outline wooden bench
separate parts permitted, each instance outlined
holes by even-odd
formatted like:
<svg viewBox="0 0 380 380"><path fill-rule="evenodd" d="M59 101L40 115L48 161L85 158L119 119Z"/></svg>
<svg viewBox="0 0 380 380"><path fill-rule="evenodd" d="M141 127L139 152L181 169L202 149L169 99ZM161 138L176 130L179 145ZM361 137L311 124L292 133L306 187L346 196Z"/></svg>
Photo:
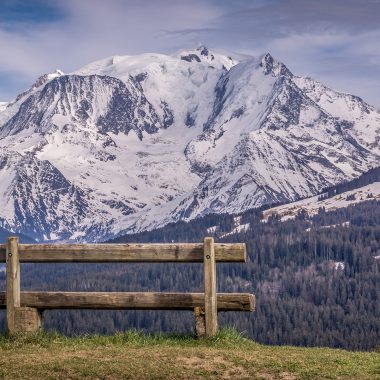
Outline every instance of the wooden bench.
<svg viewBox="0 0 380 380"><path fill-rule="evenodd" d="M214 238L206 237L203 244L186 243L182 244L20 244L17 237L10 237L5 245L0 245L0 262L6 262L6 292L0 292L0 308L6 308L7 327L10 334L37 331L41 326L41 311L49 309L116 309L139 310L194 310L196 330L198 336L212 337L217 333L217 311L253 311L255 307L255 295L243 293L216 293L216 262L246 262L246 244L224 244L214 243ZM138 262L151 263L174 262L204 263L204 293L127 292L54 292L20 291L20 263L96 263L124 262Z"/></svg>

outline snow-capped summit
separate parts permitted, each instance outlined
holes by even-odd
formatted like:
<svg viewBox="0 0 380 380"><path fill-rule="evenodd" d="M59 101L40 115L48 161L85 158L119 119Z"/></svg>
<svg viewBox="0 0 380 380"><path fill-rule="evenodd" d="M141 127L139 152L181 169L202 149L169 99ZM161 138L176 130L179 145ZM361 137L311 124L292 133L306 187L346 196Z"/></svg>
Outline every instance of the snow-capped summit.
<svg viewBox="0 0 380 380"><path fill-rule="evenodd" d="M39 77L31 87L31 88L22 93L18 95L14 101L10 104L16 103L21 99L26 97L26 96L30 94L37 89L51 80L62 75L64 75L63 71L62 71L58 69L54 72L45 74Z"/></svg>
<svg viewBox="0 0 380 380"><path fill-rule="evenodd" d="M184 61L189 62L194 62L206 64L210 65L210 67L215 68L221 69L228 70L239 62L239 60L233 58L229 55L222 54L212 51L204 45L199 45L196 49L186 50L181 50L172 56L179 58Z"/></svg>
<svg viewBox="0 0 380 380"><path fill-rule="evenodd" d="M134 232L152 228L180 220L188 220L212 212L238 212L268 203L290 201L315 194L325 187L356 177L379 163L380 113L355 96L339 93L309 78L297 77L283 64L267 53L257 57L251 57L220 53L201 45L194 49L182 50L171 55L147 53L134 56L115 56L94 62L70 74L59 71L40 77L35 84L0 112L0 227L29 235L40 240L101 240L122 232Z"/></svg>
<svg viewBox="0 0 380 380"><path fill-rule="evenodd" d="M8 102L0 102L0 112L4 111L6 108L8 104Z"/></svg>
<svg viewBox="0 0 380 380"><path fill-rule="evenodd" d="M56 69L54 72L45 74L39 77L35 83L32 87L34 89L35 89L46 83L51 80L60 76L65 75L63 71L59 69Z"/></svg>
<svg viewBox="0 0 380 380"><path fill-rule="evenodd" d="M286 76L292 76L292 74L284 64L274 59L270 53L264 53L259 59L260 64L259 65L263 68L263 72L267 75L269 74L275 76L283 75Z"/></svg>

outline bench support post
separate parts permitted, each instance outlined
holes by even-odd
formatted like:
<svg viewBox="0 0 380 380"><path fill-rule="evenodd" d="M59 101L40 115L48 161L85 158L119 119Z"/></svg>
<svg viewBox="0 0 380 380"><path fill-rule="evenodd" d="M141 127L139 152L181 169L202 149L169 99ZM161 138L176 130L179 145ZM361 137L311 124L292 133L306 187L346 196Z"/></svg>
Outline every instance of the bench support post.
<svg viewBox="0 0 380 380"><path fill-rule="evenodd" d="M204 282L205 304L205 337L214 337L217 331L217 307L216 284L216 265L215 258L214 239L211 237L206 237L204 240Z"/></svg>
<svg viewBox="0 0 380 380"><path fill-rule="evenodd" d="M6 304L7 326L9 334L14 334L18 332L16 326L15 319L16 309L20 307L20 269L19 254L18 245L19 241L18 237L10 237L7 242L6 251Z"/></svg>
<svg viewBox="0 0 380 380"><path fill-rule="evenodd" d="M41 329L42 325L42 317L40 312L38 309L29 307L19 307L15 309L15 331L19 333L31 333L36 332Z"/></svg>
<svg viewBox="0 0 380 380"><path fill-rule="evenodd" d="M200 307L196 307L194 308L195 326L195 334L198 339L200 338L204 338L205 336L205 313L204 308Z"/></svg>

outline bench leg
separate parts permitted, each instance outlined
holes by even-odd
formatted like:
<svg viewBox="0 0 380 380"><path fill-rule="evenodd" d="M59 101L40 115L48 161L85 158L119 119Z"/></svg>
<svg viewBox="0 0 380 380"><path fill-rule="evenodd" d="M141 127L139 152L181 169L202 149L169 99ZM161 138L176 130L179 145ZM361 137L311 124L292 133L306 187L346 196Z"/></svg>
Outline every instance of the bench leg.
<svg viewBox="0 0 380 380"><path fill-rule="evenodd" d="M38 309L34 308L26 307L19 307L15 308L14 329L14 333L29 333L36 332L41 329L42 325L42 318L41 313Z"/></svg>
<svg viewBox="0 0 380 380"><path fill-rule="evenodd" d="M195 333L197 338L201 338L205 337L206 333L205 313L204 309L200 307L196 307L194 308L195 326Z"/></svg>

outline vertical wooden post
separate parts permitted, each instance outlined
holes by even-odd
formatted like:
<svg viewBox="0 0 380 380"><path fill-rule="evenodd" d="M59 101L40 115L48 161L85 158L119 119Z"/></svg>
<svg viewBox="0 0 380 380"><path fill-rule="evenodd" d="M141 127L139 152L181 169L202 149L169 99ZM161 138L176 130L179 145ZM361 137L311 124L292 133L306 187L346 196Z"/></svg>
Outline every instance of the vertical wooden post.
<svg viewBox="0 0 380 380"><path fill-rule="evenodd" d="M35 308L25 307L15 307L14 328L14 332L27 333L33 333L41 329L42 325L42 312Z"/></svg>
<svg viewBox="0 0 380 380"><path fill-rule="evenodd" d="M16 314L15 310L20 307L20 269L19 254L18 245L19 241L18 237L9 237L6 248L6 304L7 324L8 330L10 334L17 332L16 329L15 318Z"/></svg>
<svg viewBox="0 0 380 380"><path fill-rule="evenodd" d="M212 337L216 334L217 330L217 307L216 284L216 264L215 260L214 239L211 237L206 237L204 240L204 282L205 304L205 333L206 337Z"/></svg>
<svg viewBox="0 0 380 380"><path fill-rule="evenodd" d="M196 307L194 308L195 326L195 334L197 338L204 338L205 336L205 315L204 308L200 307Z"/></svg>

